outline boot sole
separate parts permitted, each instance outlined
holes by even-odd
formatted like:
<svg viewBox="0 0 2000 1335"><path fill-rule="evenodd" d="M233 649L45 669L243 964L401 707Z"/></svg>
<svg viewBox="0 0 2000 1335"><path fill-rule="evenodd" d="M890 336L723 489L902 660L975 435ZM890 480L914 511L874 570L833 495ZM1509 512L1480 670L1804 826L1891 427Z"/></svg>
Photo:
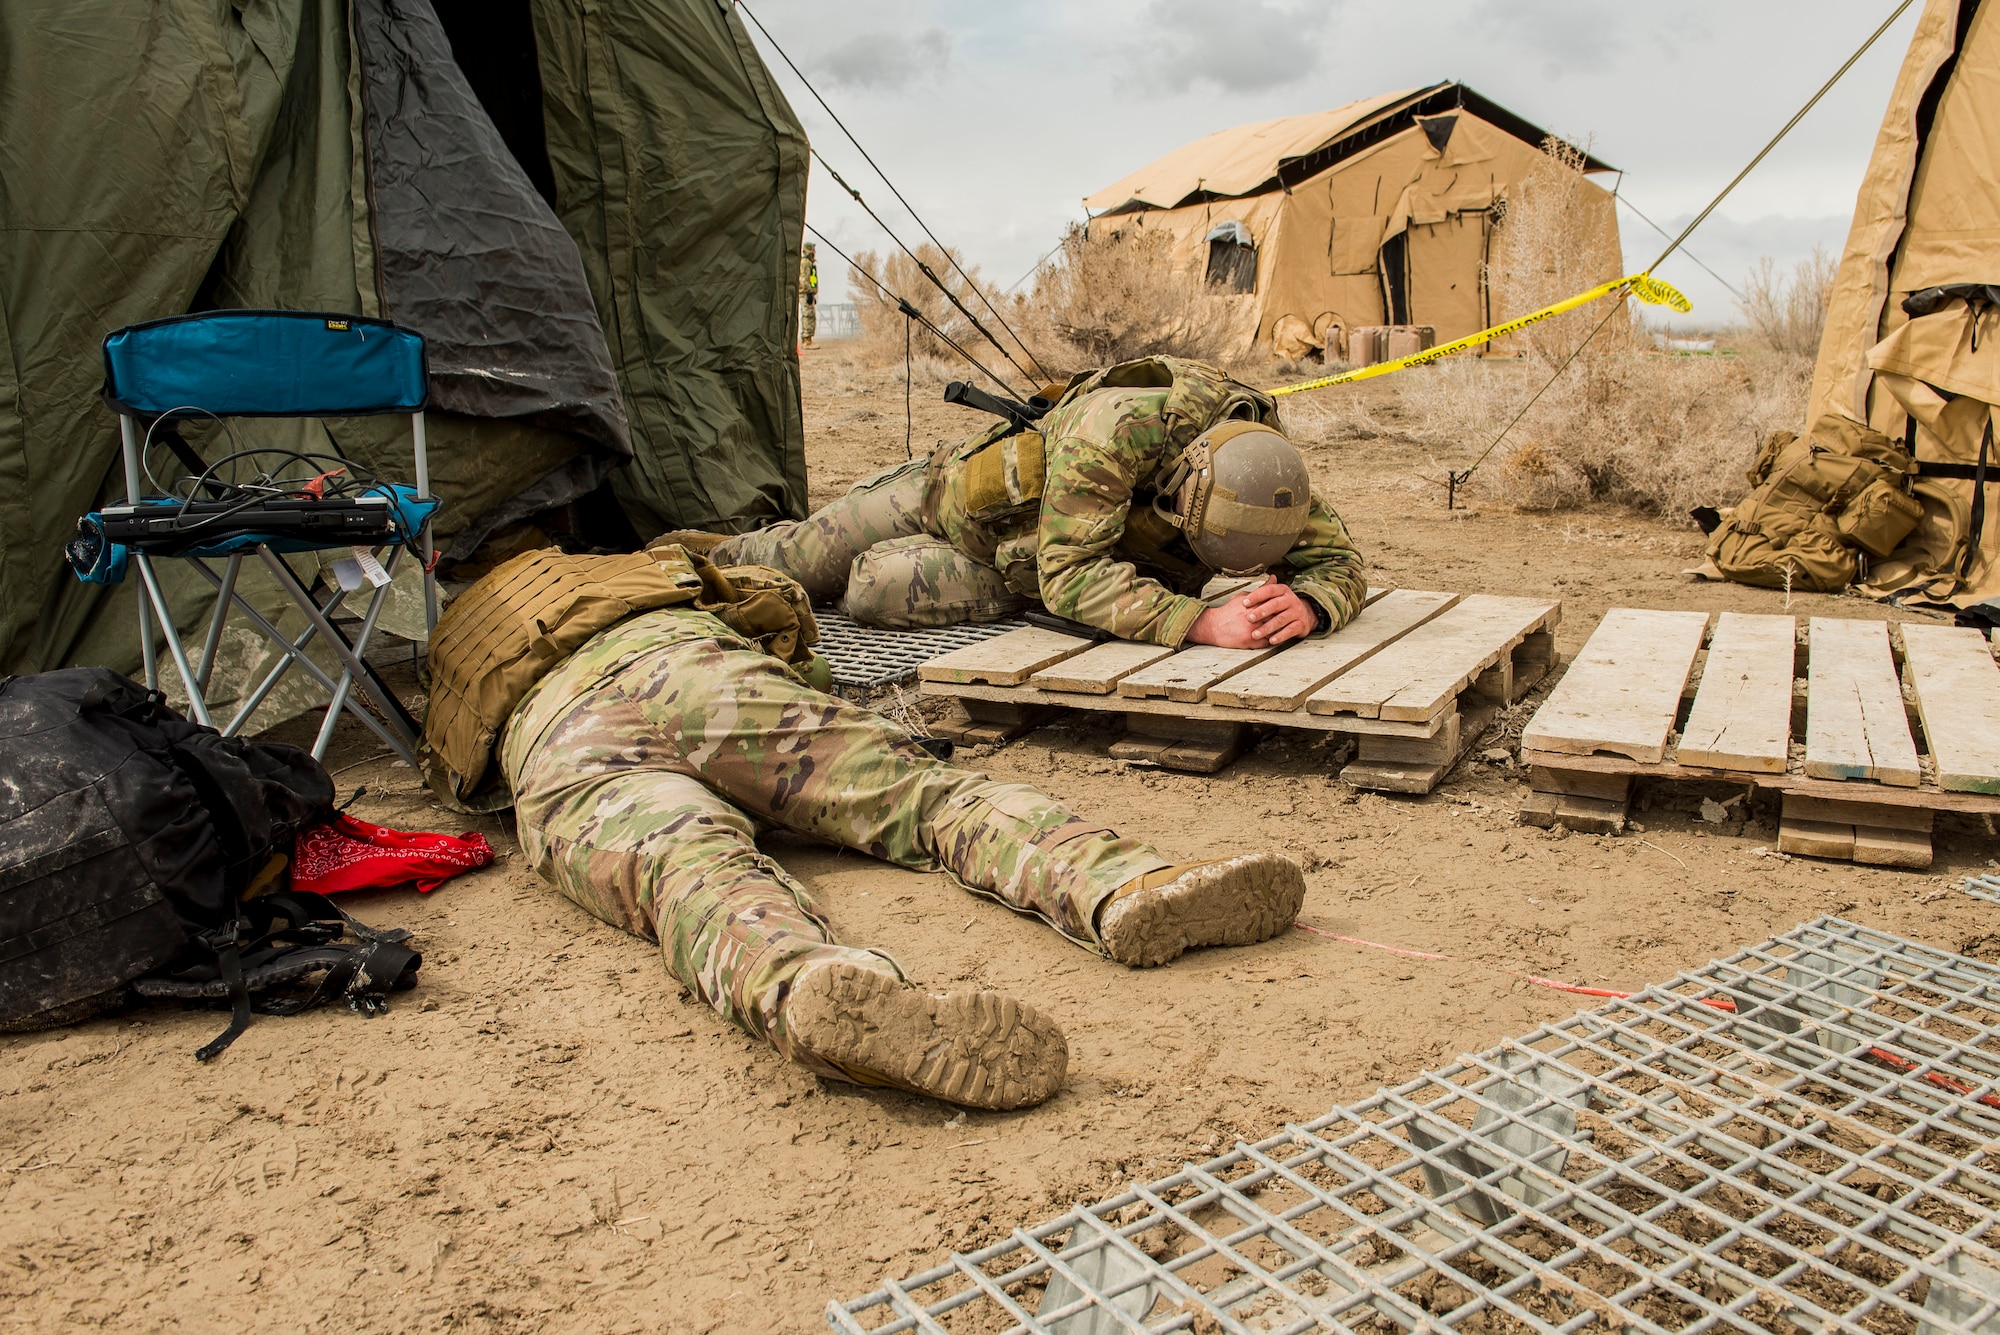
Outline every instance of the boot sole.
<svg viewBox="0 0 2000 1335"><path fill-rule="evenodd" d="M1039 1104L1061 1089L1069 1053L1061 1029L1045 1014L1000 992L966 990L935 996L884 973L833 962L813 969L800 978L784 1009L792 1043L844 1072L855 1083L891 1087L977 1109L1002 1110Z"/></svg>
<svg viewBox="0 0 2000 1335"><path fill-rule="evenodd" d="M1195 868L1162 886L1136 892L1109 906L1102 927L1102 941L1112 959L1136 968L1165 964L1192 947L1251 944L1271 939L1292 925L1303 903L1305 884L1302 869L1288 857L1275 853L1255 853Z"/></svg>

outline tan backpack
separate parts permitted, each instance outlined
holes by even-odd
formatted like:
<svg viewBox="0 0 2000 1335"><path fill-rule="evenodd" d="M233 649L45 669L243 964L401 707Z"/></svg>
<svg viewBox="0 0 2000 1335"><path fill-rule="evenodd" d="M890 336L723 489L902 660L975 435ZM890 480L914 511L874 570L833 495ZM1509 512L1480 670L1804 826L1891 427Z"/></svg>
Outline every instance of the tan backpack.
<svg viewBox="0 0 2000 1335"><path fill-rule="evenodd" d="M1902 445L1867 427L1841 419L1826 419L1804 438L1785 431L1772 433L1747 476L1753 491L1732 510L1723 511L1707 545L1707 557L1729 579L1750 585L1836 593L1858 579L1865 557L1885 558L1909 535L1922 515L1922 506L1905 490L1913 465Z"/></svg>

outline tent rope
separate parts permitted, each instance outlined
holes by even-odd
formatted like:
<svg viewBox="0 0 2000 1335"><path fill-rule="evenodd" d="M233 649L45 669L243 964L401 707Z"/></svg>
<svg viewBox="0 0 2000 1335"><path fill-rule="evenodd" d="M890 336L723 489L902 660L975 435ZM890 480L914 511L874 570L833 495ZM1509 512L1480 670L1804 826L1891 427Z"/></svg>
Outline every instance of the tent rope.
<svg viewBox="0 0 2000 1335"><path fill-rule="evenodd" d="M1902 0L1892 12L1693 220L1682 229L1644 272L1649 274L1678 250L1685 241L1806 116L1915 1ZM1605 316L1561 363L1536 393L1466 469L1447 472L1447 507L1454 508L1457 491L1501 444L1532 407L1562 375L1616 313L1625 307L1622 299L1609 308Z"/></svg>
<svg viewBox="0 0 2000 1335"><path fill-rule="evenodd" d="M816 149L810 149L811 154L828 172L838 186L851 196L915 265L918 269L973 326L1024 377L1036 379L1035 374L1024 367L947 285L939 275L899 237L865 200Z"/></svg>
<svg viewBox="0 0 2000 1335"><path fill-rule="evenodd" d="M980 298L994 318L1013 338L1036 368L1041 380L1052 379L1038 358L974 280L967 274L951 251L941 242L801 70L743 0L736 0L735 8L751 21L851 143L964 281Z"/></svg>
<svg viewBox="0 0 2000 1335"><path fill-rule="evenodd" d="M921 324L968 363L983 373L1010 396L1020 400L1027 398L978 360L908 301L891 290L875 276L859 265L820 231L808 223L803 226L822 244L847 263L872 284L887 298L896 303L898 311L906 317L906 323L913 320Z"/></svg>
<svg viewBox="0 0 2000 1335"><path fill-rule="evenodd" d="M1741 303L1744 299L1744 294L1689 250L1683 249L1682 254L1725 288ZM1662 237L1671 239L1672 235L1636 206L1629 198L1614 190L1614 198Z"/></svg>

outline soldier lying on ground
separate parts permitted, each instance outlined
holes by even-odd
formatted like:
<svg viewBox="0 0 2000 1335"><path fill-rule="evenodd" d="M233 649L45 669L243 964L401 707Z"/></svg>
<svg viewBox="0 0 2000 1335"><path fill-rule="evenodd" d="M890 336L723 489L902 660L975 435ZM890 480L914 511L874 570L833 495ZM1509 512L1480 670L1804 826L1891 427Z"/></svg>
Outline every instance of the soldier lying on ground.
<svg viewBox="0 0 2000 1335"><path fill-rule="evenodd" d="M542 875L596 917L660 943L670 973L730 1021L823 1077L901 1089L982 1108L1036 1104L1060 1088L1068 1052L1058 1024L1034 1007L997 991L924 991L885 952L839 943L803 886L755 846L758 828L784 827L918 871L943 871L965 889L1041 918L1074 942L1132 967L1164 964L1189 947L1268 940L1295 920L1305 885L1296 863L1272 853L1185 865L1077 815L1043 792L943 764L882 716L811 688L813 625L801 591L774 571L717 568L672 544L630 556L588 557L535 551L498 568L454 601L432 636L428 779L449 803L493 808L512 800L524 853Z"/></svg>
<svg viewBox="0 0 2000 1335"><path fill-rule="evenodd" d="M1279 431L1275 400L1205 364L1160 356L1076 377L1034 431L1012 431L1007 423L865 480L809 518L722 540L685 532L667 537L709 549L716 562L768 565L795 577L818 601L840 600L847 615L864 624L905 628L997 619L1041 602L1048 611L1120 637L1178 647L1185 642L1256 648L1341 627L1359 611L1365 599L1364 563L1336 513L1311 493L1304 461ZM1213 575L1262 573L1275 567L1279 576L1213 610L1193 596Z"/></svg>

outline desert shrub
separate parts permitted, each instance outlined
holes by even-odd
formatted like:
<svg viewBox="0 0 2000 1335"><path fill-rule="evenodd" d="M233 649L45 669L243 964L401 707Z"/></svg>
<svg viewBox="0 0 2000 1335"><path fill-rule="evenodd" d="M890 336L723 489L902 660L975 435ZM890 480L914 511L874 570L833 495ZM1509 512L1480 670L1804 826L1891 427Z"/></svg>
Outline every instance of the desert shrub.
<svg viewBox="0 0 2000 1335"><path fill-rule="evenodd" d="M1477 491L1526 509L1547 511L1601 500L1624 503L1683 524L1692 505L1733 500L1744 488L1742 474L1768 431L1797 424L1804 411L1811 364L1791 351L1759 347L1731 357L1685 357L1654 351L1635 338L1625 313L1598 303L1532 327L1517 338L1518 360L1460 358L1398 375L1408 435L1433 449L1442 467L1464 468L1520 417L1474 478ZM1499 230L1489 275L1498 308L1517 314L1546 305L1605 280L1607 261L1583 227L1581 157L1553 145L1544 164L1516 189Z"/></svg>
<svg viewBox="0 0 2000 1335"><path fill-rule="evenodd" d="M1756 350L1737 357L1682 357L1630 347L1610 352L1585 351L1529 410L1475 477L1477 490L1528 510L1562 509L1600 500L1624 503L1679 523L1696 504L1732 501L1744 488L1743 472L1770 430L1795 426L1804 414L1810 367L1799 359ZM1546 380L1552 368L1530 359L1514 364L1460 360L1405 374L1401 401L1409 419L1408 434L1435 449L1440 459L1461 468L1484 450Z"/></svg>
<svg viewBox="0 0 2000 1335"><path fill-rule="evenodd" d="M1509 319L1537 310L1619 276L1622 259L1617 249L1614 228L1603 226L1604 195L1584 174L1584 151L1554 138L1544 141L1542 159L1516 183L1500 207L1486 273L1495 319ZM1627 346L1631 327L1622 312L1610 316L1601 302L1538 323L1511 337L1505 347L1554 366L1601 324L1591 346L1609 351Z"/></svg>
<svg viewBox="0 0 2000 1335"><path fill-rule="evenodd" d="M1225 321L1218 319L1217 302L1229 299L1210 296L1200 276L1175 261L1170 235L1137 227L1092 236L1082 224L1071 224L1054 256L1036 273L1031 291L1018 300L1022 333L1045 360L1071 370L1157 354L1213 359L1223 350Z"/></svg>
<svg viewBox="0 0 2000 1335"><path fill-rule="evenodd" d="M1779 274L1771 257L1763 257L1747 277L1743 296L1738 305L1752 335L1772 352L1802 358L1816 357L1826 321L1838 261L1822 247L1816 246L1811 255L1797 262L1789 277Z"/></svg>
<svg viewBox="0 0 2000 1335"><path fill-rule="evenodd" d="M1302 447L1324 446L1347 440L1372 440L1393 434L1392 429L1377 419L1368 398L1351 386L1321 391L1311 391L1283 397L1280 401L1280 419L1288 438ZM1326 373L1326 367L1310 366L1304 369L1285 368L1276 376L1255 378L1254 384L1283 384Z"/></svg>

